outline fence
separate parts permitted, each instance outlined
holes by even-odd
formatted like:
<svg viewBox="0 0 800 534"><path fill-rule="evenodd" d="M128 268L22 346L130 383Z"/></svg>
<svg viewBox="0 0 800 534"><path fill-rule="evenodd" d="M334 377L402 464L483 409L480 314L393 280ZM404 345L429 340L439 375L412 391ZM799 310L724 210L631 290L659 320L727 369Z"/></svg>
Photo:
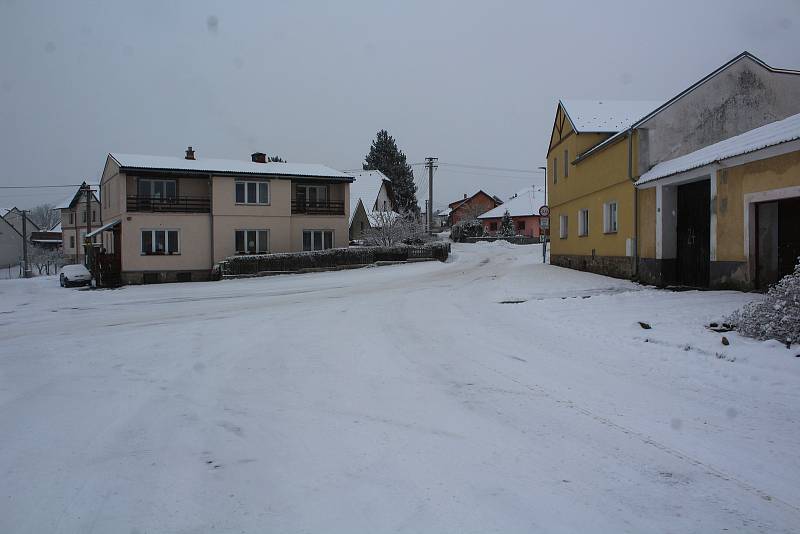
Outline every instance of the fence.
<svg viewBox="0 0 800 534"><path fill-rule="evenodd" d="M418 246L400 245L388 247L354 247L305 252L231 256L219 263L219 274L224 277L229 277L264 274L301 272L311 270L323 270L363 266L380 262L399 262L426 259L446 261L450 251L450 243L436 242Z"/></svg>

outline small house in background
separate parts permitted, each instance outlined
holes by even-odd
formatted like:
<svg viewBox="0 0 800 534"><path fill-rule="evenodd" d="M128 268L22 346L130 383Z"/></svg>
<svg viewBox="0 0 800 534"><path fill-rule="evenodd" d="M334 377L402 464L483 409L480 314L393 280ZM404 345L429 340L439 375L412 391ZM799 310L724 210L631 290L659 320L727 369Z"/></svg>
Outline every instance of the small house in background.
<svg viewBox="0 0 800 534"><path fill-rule="evenodd" d="M364 233L377 224L383 218L374 216L377 213L396 212L390 180L381 172L377 170L362 171L354 174L355 180L350 186L350 207L349 240L358 240L364 238Z"/></svg>
<svg viewBox="0 0 800 534"><path fill-rule="evenodd" d="M448 205L450 212L448 221L450 225L454 225L463 220L472 220L504 203L502 200L495 196L490 195L481 190L468 197L465 193L463 199L453 202Z"/></svg>
<svg viewBox="0 0 800 534"><path fill-rule="evenodd" d="M30 242L34 245L51 250L57 250L61 248L63 243L61 221L48 230L39 230L30 233Z"/></svg>
<svg viewBox="0 0 800 534"><path fill-rule="evenodd" d="M477 217L484 225L484 231L490 235L496 235L501 226L502 219L507 210L511 218L517 235L523 235L529 237L537 237L541 234L539 219L539 209L544 203L544 197L537 198L535 194L535 188L531 186L518 192L503 204Z"/></svg>

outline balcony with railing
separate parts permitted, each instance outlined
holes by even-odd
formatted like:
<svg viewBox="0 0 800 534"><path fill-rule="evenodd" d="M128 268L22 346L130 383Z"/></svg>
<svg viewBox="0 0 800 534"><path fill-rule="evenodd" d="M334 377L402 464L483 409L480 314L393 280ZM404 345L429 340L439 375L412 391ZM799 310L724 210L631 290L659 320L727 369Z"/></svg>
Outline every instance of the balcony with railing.
<svg viewBox="0 0 800 534"><path fill-rule="evenodd" d="M344 202L336 200L312 200L296 199L292 201L291 210L292 214L321 215L344 215L345 211Z"/></svg>
<svg viewBox="0 0 800 534"><path fill-rule="evenodd" d="M210 197L194 196L158 197L136 195L138 196L127 196L127 212L134 212L175 213L210 213Z"/></svg>

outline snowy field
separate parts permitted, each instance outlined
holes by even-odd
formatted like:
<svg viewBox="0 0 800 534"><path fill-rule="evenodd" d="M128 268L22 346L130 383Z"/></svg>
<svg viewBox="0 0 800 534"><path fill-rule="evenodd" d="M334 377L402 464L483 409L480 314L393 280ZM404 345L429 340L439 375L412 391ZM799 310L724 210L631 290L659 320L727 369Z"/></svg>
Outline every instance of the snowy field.
<svg viewBox="0 0 800 534"><path fill-rule="evenodd" d="M728 333L729 347L703 326L759 296L730 292L666 292L623 281L542 264L539 246L493 244L455 245L452 261L211 283L170 284L97 291L59 288L55 277L0 281L0 533L304 532L797 532L800 527L800 357L776 343L758 343Z"/></svg>

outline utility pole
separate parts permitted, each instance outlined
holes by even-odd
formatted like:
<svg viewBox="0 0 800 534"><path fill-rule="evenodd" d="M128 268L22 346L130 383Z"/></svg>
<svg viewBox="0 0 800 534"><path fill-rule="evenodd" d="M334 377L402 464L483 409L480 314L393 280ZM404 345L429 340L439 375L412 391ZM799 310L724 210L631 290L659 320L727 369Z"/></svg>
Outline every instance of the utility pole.
<svg viewBox="0 0 800 534"><path fill-rule="evenodd" d="M23 278L30 278L31 272L29 268L28 256L27 235L27 210L21 210L22 218L22 229L23 251Z"/></svg>
<svg viewBox="0 0 800 534"><path fill-rule="evenodd" d="M84 239L83 247L84 251L84 264L87 259L87 250L85 245L87 240L89 239L88 236L91 231L91 202L90 189L85 180L82 184L81 189L83 190L86 200L86 233Z"/></svg>
<svg viewBox="0 0 800 534"><path fill-rule="evenodd" d="M542 244L542 263L546 263L546 256L547 244L550 230L549 224L544 233L544 238ZM544 205L549 206L547 196L547 166L538 167L539 170L543 170L544 174ZM548 214L548 221L549 219L549 212Z"/></svg>
<svg viewBox="0 0 800 534"><path fill-rule="evenodd" d="M428 194L427 219L429 234L433 233L433 177L434 168L438 168L438 165L434 164L438 161L438 157L426 157L425 160L426 161L425 166L427 167L429 175Z"/></svg>

